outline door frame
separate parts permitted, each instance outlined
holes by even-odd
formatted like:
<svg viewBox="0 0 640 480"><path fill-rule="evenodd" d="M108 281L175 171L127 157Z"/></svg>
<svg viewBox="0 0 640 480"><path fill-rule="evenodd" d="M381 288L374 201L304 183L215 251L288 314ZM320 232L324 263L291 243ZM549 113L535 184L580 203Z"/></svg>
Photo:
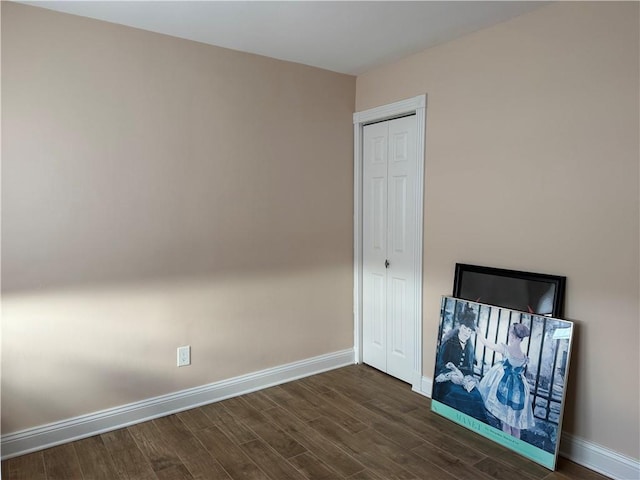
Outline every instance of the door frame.
<svg viewBox="0 0 640 480"><path fill-rule="evenodd" d="M412 389L421 393L422 375L422 293L423 221L424 187L425 131L426 105L426 94L425 94L359 112L353 113L354 135L354 356L355 363L363 363L363 351L362 285L363 273L362 230L363 144L363 127L368 124L408 115L415 114L417 123L416 146L417 166L416 170L415 221L416 226L414 242L415 248L415 286L411 296L414 306L415 317L413 321L414 329L414 352Z"/></svg>

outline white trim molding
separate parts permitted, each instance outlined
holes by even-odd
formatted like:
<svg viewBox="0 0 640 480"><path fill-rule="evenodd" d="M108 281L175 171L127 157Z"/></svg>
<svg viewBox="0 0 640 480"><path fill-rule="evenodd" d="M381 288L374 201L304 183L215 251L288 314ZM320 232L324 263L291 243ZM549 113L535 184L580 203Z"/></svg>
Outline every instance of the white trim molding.
<svg viewBox="0 0 640 480"><path fill-rule="evenodd" d="M413 391L429 398L431 398L432 392L432 388L433 384L432 379L426 377L422 377L418 388L413 387Z"/></svg>
<svg viewBox="0 0 640 480"><path fill-rule="evenodd" d="M585 467L600 473L616 480L633 480L640 479L640 462L611 450L567 433L563 433L561 439L559 454Z"/></svg>
<svg viewBox="0 0 640 480"><path fill-rule="evenodd" d="M2 460L10 458L99 434L222 400L295 380L345 366L354 364L354 349L347 349L260 371L222 381L169 394L113 408L1 436Z"/></svg>
<svg viewBox="0 0 640 480"><path fill-rule="evenodd" d="M559 455L587 468L600 473L615 480L636 480L640 479L640 462L594 443L585 440L565 432L561 436ZM419 389L413 389L418 393L431 398L433 382L431 378L423 377Z"/></svg>
<svg viewBox="0 0 640 480"><path fill-rule="evenodd" d="M417 124L416 147L417 162L416 181L415 216L416 233L415 244L415 287L412 295L415 308L414 350L415 354L413 371L412 387L415 392L421 390L422 374L422 292L423 236L424 181L425 141L425 127L427 98L425 94L418 96L359 112L353 114L354 131L354 347L356 363L362 363L362 208L362 133L364 125L415 113Z"/></svg>

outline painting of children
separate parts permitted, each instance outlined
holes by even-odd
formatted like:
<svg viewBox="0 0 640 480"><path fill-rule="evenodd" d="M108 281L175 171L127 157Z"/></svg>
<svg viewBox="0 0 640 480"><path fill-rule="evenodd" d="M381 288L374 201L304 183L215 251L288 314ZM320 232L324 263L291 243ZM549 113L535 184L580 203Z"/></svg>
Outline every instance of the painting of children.
<svg viewBox="0 0 640 480"><path fill-rule="evenodd" d="M553 470L557 459L573 325L570 321L488 305L452 297L443 297L441 311L431 404L432 410Z"/></svg>
<svg viewBox="0 0 640 480"><path fill-rule="evenodd" d="M483 376L478 388L484 402L485 409L502 422L502 430L518 438L522 429L527 429L535 426L529 385L524 372L529 359L522 350L522 340L529 336L529 328L521 323L511 324L509 331L509 342L498 344L492 342L480 335L476 337L484 346L502 354L503 360L497 363Z"/></svg>

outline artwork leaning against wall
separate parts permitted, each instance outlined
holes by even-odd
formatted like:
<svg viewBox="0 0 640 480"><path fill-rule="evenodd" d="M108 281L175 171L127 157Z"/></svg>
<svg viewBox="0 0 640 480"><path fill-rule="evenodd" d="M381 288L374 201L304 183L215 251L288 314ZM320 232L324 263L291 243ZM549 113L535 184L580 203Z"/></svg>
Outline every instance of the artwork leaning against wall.
<svg viewBox="0 0 640 480"><path fill-rule="evenodd" d="M552 470L556 466L561 428L573 329L573 322L450 297L442 297L432 399L432 410Z"/></svg>
<svg viewBox="0 0 640 480"><path fill-rule="evenodd" d="M455 270L453 296L464 299L547 316L562 317L563 311L566 277L562 276L512 270L457 263Z"/></svg>

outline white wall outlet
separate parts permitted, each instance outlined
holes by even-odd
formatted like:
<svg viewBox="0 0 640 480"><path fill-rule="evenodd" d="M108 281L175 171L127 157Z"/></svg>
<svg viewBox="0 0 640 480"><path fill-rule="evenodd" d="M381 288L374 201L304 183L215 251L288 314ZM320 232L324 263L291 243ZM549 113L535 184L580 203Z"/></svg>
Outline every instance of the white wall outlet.
<svg viewBox="0 0 640 480"><path fill-rule="evenodd" d="M177 365L178 367L191 365L190 364L190 346L181 346L183 347L178 347L177 352Z"/></svg>

